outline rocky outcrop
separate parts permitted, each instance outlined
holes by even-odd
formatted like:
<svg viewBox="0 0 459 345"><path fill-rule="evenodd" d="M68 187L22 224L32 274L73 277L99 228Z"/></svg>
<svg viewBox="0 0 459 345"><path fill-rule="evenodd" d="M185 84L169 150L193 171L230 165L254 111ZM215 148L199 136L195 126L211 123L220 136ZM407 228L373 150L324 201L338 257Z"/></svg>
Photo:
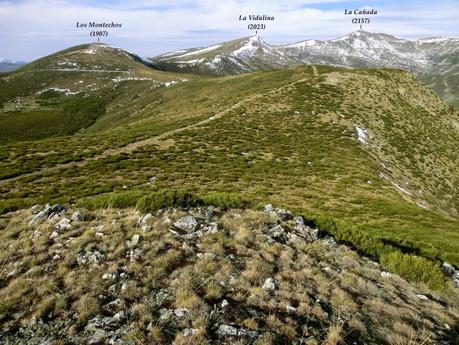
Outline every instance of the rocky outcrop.
<svg viewBox="0 0 459 345"><path fill-rule="evenodd" d="M34 205L30 210L34 215L32 219L29 224L30 225L36 224L37 223L42 220L46 219L46 218L50 220L57 216L61 215L61 214L66 212L66 207L60 204L55 204L53 207L48 204L44 206L44 207L40 205Z"/></svg>
<svg viewBox="0 0 459 345"><path fill-rule="evenodd" d="M189 215L187 215L176 220L173 224L174 229L178 232L182 234L188 234L194 232L198 229L199 224L193 216Z"/></svg>
<svg viewBox="0 0 459 345"><path fill-rule="evenodd" d="M25 247L14 242L15 263L5 263L0 298L14 299L16 304L0 304L1 337L4 344L51 344L55 342L86 344L134 344L139 342L165 344L226 344L243 343L318 344L325 343L332 332L337 332L343 343L390 343L398 339L412 341L397 333L400 326L392 323L402 315L405 329L413 329L415 340L418 334L427 334L438 344L447 343L457 330L451 321L459 314L438 294L412 286L396 275L382 270L380 266L309 226L302 217L293 215L287 210L267 205L262 212L247 210L229 210L225 212L211 207L163 210L154 215L105 210L96 216L84 211L74 211L69 218L63 208L45 207L34 207L22 215L28 225L33 218L40 220L21 231L7 227L4 234L31 244ZM455 279L458 271L446 262L442 267L445 274ZM41 260L39 268L29 266L38 256ZM378 329L387 329L391 332L381 333ZM57 233L50 242L47 236ZM51 222L43 221L52 214ZM424 318L429 324L419 323ZM34 218L43 211L41 218Z"/></svg>
<svg viewBox="0 0 459 345"><path fill-rule="evenodd" d="M441 268L445 275L451 278L453 282L453 286L456 288L459 288L459 270L457 270L450 264L446 262L444 262Z"/></svg>

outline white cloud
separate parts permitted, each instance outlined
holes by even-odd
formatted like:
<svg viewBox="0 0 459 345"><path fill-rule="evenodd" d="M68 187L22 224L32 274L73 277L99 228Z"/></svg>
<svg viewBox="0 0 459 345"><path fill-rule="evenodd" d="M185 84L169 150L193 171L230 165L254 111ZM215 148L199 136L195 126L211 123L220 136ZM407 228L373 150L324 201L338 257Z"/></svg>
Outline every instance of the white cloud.
<svg viewBox="0 0 459 345"><path fill-rule="evenodd" d="M276 17L276 21L267 23L267 30L260 34L270 43L293 42L309 38L317 38L321 39L339 37L357 29L343 13L346 3L342 0L292 0L288 1L260 0L249 1L235 0L192 0L118 1L116 5L103 5L103 1L96 7L93 1L79 1L75 2L59 1L27 0L19 2L0 2L0 56L18 59L33 59L73 45L92 42L87 30L75 28L76 22L96 21L121 22L124 28L111 30L109 37L105 41L133 50L144 56L151 56L170 50L211 44L250 35L247 29L247 23L238 21L239 14L268 14ZM456 16L459 5L437 2L435 9L428 8L398 7L382 8L372 24L366 28L370 31L390 33L400 37L440 36L457 36ZM323 3L336 3L334 7L342 5L343 10L320 10Z"/></svg>

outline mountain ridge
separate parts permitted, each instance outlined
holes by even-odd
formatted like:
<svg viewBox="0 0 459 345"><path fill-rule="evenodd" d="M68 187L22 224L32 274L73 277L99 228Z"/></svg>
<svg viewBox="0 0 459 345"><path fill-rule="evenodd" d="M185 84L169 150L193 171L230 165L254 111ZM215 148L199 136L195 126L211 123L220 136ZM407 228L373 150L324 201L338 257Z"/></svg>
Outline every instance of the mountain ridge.
<svg viewBox="0 0 459 345"><path fill-rule="evenodd" d="M182 50L178 53L170 52L151 58L152 62L159 68L166 71L187 72L214 75L232 75L268 69L286 68L303 64L323 64L341 67L366 68L378 68L385 67L402 69L415 74L422 81L428 84L444 99L454 104L459 100L458 75L459 38L425 38L414 40L405 39L382 33L374 33L361 30L332 40L318 40L310 39L290 44L283 44L271 45L257 35L213 45L216 49L206 50L206 46L196 49Z"/></svg>
<svg viewBox="0 0 459 345"><path fill-rule="evenodd" d="M107 111L114 112L106 106L111 103L112 96L122 89L126 89L138 82L139 93L143 93L152 88L166 87L191 76L180 75L156 71L149 61L125 49L101 43L94 43L75 46L36 60L4 75L0 80L1 91L0 96L0 112L4 115L1 119L0 142L7 138L14 139L39 139L53 135L71 135L83 130L88 130L100 120ZM129 107L129 103L125 102L123 108Z"/></svg>

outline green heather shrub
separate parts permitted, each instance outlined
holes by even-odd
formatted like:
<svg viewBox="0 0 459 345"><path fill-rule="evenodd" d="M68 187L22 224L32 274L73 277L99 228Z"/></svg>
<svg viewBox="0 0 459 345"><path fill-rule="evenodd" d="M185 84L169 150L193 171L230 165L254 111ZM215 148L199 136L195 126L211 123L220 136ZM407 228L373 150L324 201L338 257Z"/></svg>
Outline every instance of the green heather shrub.
<svg viewBox="0 0 459 345"><path fill-rule="evenodd" d="M380 261L383 266L390 271L397 274L410 281L424 283L432 289L441 289L444 285L445 278L440 269L436 264L425 258L417 256L402 253L395 251L390 253L381 255Z"/></svg>
<svg viewBox="0 0 459 345"><path fill-rule="evenodd" d="M313 222L320 231L331 234L339 241L345 242L350 244L357 249L366 254L378 257L386 253L394 251L395 247L384 243L378 238L364 231L344 225L339 225L331 218L325 215L321 215L314 217L307 217L303 216L307 220Z"/></svg>
<svg viewBox="0 0 459 345"><path fill-rule="evenodd" d="M237 193L215 192L210 192L212 193L205 194L202 198L206 205L212 205L223 209L236 208L245 208L249 207L251 203L247 200L243 198Z"/></svg>
<svg viewBox="0 0 459 345"><path fill-rule="evenodd" d="M236 208L247 208L251 203L236 193L220 192L213 192L203 195L202 197L183 190L163 190L146 194L144 191L136 190L128 191L102 194L82 199L77 205L92 210L111 207L116 208L122 208L135 207L142 212L154 212L162 208L173 207L193 207L203 205L212 205L223 209Z"/></svg>
<svg viewBox="0 0 459 345"><path fill-rule="evenodd" d="M86 198L82 200L77 204L80 206L92 210L111 207L116 208L122 208L135 207L138 200L142 197L143 193L140 191L136 190L134 191L126 191L115 193L110 193L102 194L91 197Z"/></svg>
<svg viewBox="0 0 459 345"><path fill-rule="evenodd" d="M136 208L143 212L155 212L161 208L174 207L192 207L201 205L204 203L200 199L188 192L180 190L175 190L169 191L165 190L149 194L139 199L136 205Z"/></svg>
<svg viewBox="0 0 459 345"><path fill-rule="evenodd" d="M26 207L30 205L30 204L26 199L22 198L18 199L16 199L0 200L0 214L3 214L9 212L15 211Z"/></svg>
<svg viewBox="0 0 459 345"><path fill-rule="evenodd" d="M440 289L444 287L445 279L439 267L432 261L426 258L418 256L401 253L392 245L383 243L381 239L377 238L366 232L357 229L344 226L339 226L332 218L322 215L316 217L312 217L315 225L319 230L333 235L339 241L346 242L365 254L374 256L378 258L383 266L389 271L399 275L405 279L414 282L421 282L433 289ZM306 221L309 218L305 217Z"/></svg>

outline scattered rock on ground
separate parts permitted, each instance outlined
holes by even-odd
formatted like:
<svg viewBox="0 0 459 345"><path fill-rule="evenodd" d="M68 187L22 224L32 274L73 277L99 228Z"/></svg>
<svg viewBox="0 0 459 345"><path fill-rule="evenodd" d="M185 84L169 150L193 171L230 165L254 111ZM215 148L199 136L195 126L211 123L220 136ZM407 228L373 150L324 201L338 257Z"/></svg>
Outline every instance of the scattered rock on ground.
<svg viewBox="0 0 459 345"><path fill-rule="evenodd" d="M145 215L138 221L138 213L127 210L108 211L90 220L78 220L74 211L70 220L62 213L45 223L27 229L26 239L52 233L57 239L53 241L32 240L42 246L44 242L48 247L40 272L45 278L64 266L75 276L64 283L72 284L67 291L57 290L51 292L59 299L62 294L71 293L71 299L67 300L64 308L68 308L68 320L63 320L53 311L42 317L32 318L37 309L23 315L33 320L35 326L21 324L19 332L14 329L14 323L6 320L8 327L6 344L51 344L60 340L66 343L128 345L133 328L142 319L141 333L159 333L166 345L177 339L193 342L204 337L211 343L233 344L237 342L252 343L269 335L278 343L319 344L326 341L327 331L335 319L342 327L343 342L365 344L368 339L381 339L369 326L362 334L357 329L368 320L391 330L391 323L382 315L365 307L376 296L382 296L380 303L388 306L398 296L405 296L396 302L411 312L406 323L416 325L420 317L428 315L430 326L428 331L439 345L455 330L453 323L449 328L444 324L451 322L454 311L443 307L439 301L450 307L441 296L414 288L400 278L384 279L392 275L344 245L338 247L332 236L309 245L320 237L301 216L292 218L270 205L274 218L252 210L231 210L226 214L218 209L209 213L207 208L187 210L188 214L182 217L183 209L162 210L157 216ZM27 264L30 260L29 249L18 246L18 267L6 262L5 280L9 285L24 274L34 273ZM80 298L90 294L89 301L97 301L99 314L84 322L78 321ZM237 238L237 228L242 222L255 234L255 242ZM334 303L344 297L350 302L348 308L355 302L359 309L342 314ZM45 210L42 219L46 219L53 208L47 204L25 212L29 220ZM459 288L459 274L451 264L444 263L441 268ZM143 232L133 224L149 226L159 224L155 231ZM66 241L58 240L67 224L72 226ZM194 321L201 317L209 321L204 329ZM307 322L302 318L305 306L314 312L307 314ZM10 319L20 325L20 320L13 311ZM290 342L283 331L295 332ZM105 238L97 238L101 232L106 225ZM200 279L204 270L211 280ZM276 324L273 328L267 321L272 317ZM69 259L69 265L61 265L61 261ZM33 308L41 308L38 303L32 301ZM116 226L109 226L115 216ZM365 285L356 284L360 277ZM62 330L71 330L61 337ZM351 318L358 322L350 326ZM72 334L75 323L79 328ZM168 230L176 231L172 237ZM20 311L27 313L28 306Z"/></svg>
<svg viewBox="0 0 459 345"><path fill-rule="evenodd" d="M80 221L84 221L85 219L84 215L78 210L74 212L71 217L71 220L75 222Z"/></svg>
<svg viewBox="0 0 459 345"><path fill-rule="evenodd" d="M280 239L284 237L286 233L286 232L282 226L281 225L277 225L273 227L267 229L266 233L271 237L275 239Z"/></svg>
<svg viewBox="0 0 459 345"><path fill-rule="evenodd" d="M337 244L334 238L329 236L326 236L322 241L326 244L333 247L337 245Z"/></svg>
<svg viewBox="0 0 459 345"><path fill-rule="evenodd" d="M78 265L83 266L89 263L97 264L103 261L105 256L101 253L97 251L92 251L94 252L89 252L81 253L77 254L76 258Z"/></svg>
<svg viewBox="0 0 459 345"><path fill-rule="evenodd" d="M196 231L199 225L195 218L191 215L187 215L176 220L173 224L174 229L179 231L180 232L185 234L190 233Z"/></svg>
<svg viewBox="0 0 459 345"><path fill-rule="evenodd" d="M59 222L54 225L54 229L58 231L63 231L71 229L71 220L67 218L62 218Z"/></svg>
<svg viewBox="0 0 459 345"><path fill-rule="evenodd" d="M441 268L445 275L452 277L456 272L455 268L450 264L447 262L443 262L442 266Z"/></svg>
<svg viewBox="0 0 459 345"><path fill-rule="evenodd" d="M274 207L272 204L266 204L264 208L265 213L266 213L280 217L283 220L287 220L291 218L292 216L290 211L283 209Z"/></svg>
<svg viewBox="0 0 459 345"><path fill-rule="evenodd" d="M228 306L229 306L229 304L227 300L225 298L221 303L221 308L224 309Z"/></svg>
<svg viewBox="0 0 459 345"><path fill-rule="evenodd" d="M153 217L154 216L150 213L148 213L140 219L139 223L143 231L147 231L151 229L150 222L152 221Z"/></svg>
<svg viewBox="0 0 459 345"><path fill-rule="evenodd" d="M197 332L197 329L191 328L185 328L183 331L183 335L186 337L193 335Z"/></svg>
<svg viewBox="0 0 459 345"><path fill-rule="evenodd" d="M131 239L132 240L128 241L128 247L132 248L135 247L138 243L140 239L140 235L138 234L134 234Z"/></svg>
<svg viewBox="0 0 459 345"><path fill-rule="evenodd" d="M30 208L30 212L33 214L35 214L39 213L42 209L43 207L40 205L37 204L35 205Z"/></svg>
<svg viewBox="0 0 459 345"><path fill-rule="evenodd" d="M182 318L185 317L188 313L189 312L187 308L176 308L174 311L175 316L180 317L178 318Z"/></svg>
<svg viewBox="0 0 459 345"><path fill-rule="evenodd" d="M234 327L230 325L221 324L223 325L220 325L217 331L217 335L218 334L221 336L237 336L238 331L237 328Z"/></svg>
<svg viewBox="0 0 459 345"><path fill-rule="evenodd" d="M391 277L392 275L392 274L386 271L382 271L381 273L381 277L386 278Z"/></svg>
<svg viewBox="0 0 459 345"><path fill-rule="evenodd" d="M276 290L277 288L277 284L273 278L267 278L264 283L262 287L264 290L268 292L272 292Z"/></svg>
<svg viewBox="0 0 459 345"><path fill-rule="evenodd" d="M164 308L163 308L161 309L160 310L160 320L162 321L166 321L173 317L173 310Z"/></svg>
<svg viewBox="0 0 459 345"><path fill-rule="evenodd" d="M101 329L97 329L94 333L92 337L89 339L88 343L89 345L104 344L107 337L107 332Z"/></svg>
<svg viewBox="0 0 459 345"><path fill-rule="evenodd" d="M48 218L52 218L55 216L57 216L65 212L67 209L66 207L60 204L56 204L49 210L48 217Z"/></svg>

